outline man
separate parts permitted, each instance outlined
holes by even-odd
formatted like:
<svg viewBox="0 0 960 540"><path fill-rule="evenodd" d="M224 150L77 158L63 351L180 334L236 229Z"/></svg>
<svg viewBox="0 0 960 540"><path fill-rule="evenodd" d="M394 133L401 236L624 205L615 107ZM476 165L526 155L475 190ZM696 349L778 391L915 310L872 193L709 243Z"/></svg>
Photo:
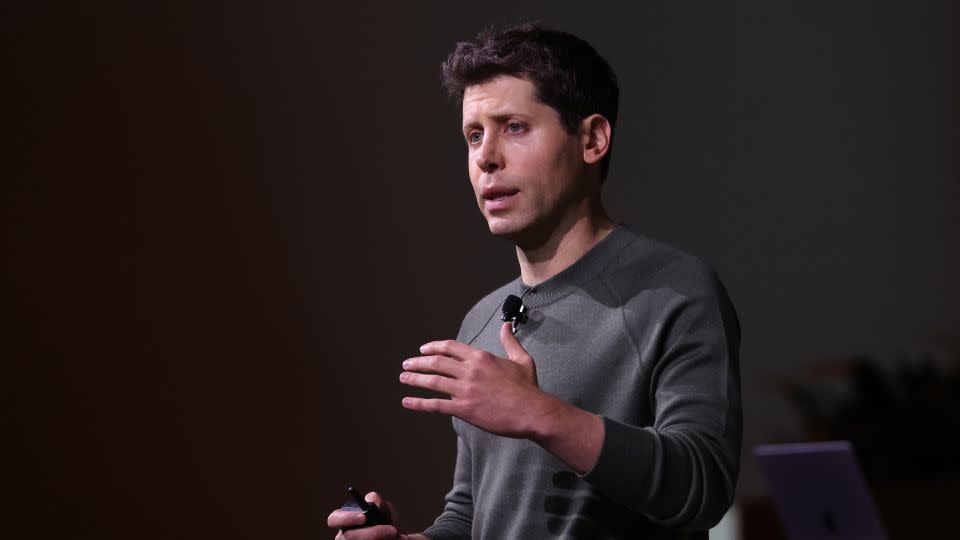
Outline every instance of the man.
<svg viewBox="0 0 960 540"><path fill-rule="evenodd" d="M714 272L700 260L614 224L604 211L600 195L609 164L618 95L616 77L607 63L585 42L571 35L528 24L499 31L487 29L472 42L460 43L443 65L444 86L461 101L470 180L491 233L515 243L521 276L481 300L467 313L456 340L423 344L420 356L403 361L402 384L443 393L450 399L403 398L404 408L450 415L459 441L454 483L443 512L424 533L399 538L703 538L731 504L738 472L741 431L738 362L739 328L735 312ZM513 334L511 323L499 323L503 300L511 294L521 298L527 318ZM339 532L338 538L398 538L395 527L382 525ZM332 528L362 525L362 513L334 511L327 520ZM391 503L369 494L388 515L395 515Z"/></svg>

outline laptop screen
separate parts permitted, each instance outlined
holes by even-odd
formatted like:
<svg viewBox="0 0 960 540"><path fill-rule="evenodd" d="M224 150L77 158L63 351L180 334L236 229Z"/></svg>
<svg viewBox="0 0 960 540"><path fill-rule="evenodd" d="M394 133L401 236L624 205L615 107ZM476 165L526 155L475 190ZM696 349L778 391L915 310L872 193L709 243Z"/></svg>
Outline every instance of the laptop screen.
<svg viewBox="0 0 960 540"><path fill-rule="evenodd" d="M888 539L851 445L848 441L829 441L831 442L764 445L755 446L754 452L760 464L785 531L790 540L845 540Z"/></svg>

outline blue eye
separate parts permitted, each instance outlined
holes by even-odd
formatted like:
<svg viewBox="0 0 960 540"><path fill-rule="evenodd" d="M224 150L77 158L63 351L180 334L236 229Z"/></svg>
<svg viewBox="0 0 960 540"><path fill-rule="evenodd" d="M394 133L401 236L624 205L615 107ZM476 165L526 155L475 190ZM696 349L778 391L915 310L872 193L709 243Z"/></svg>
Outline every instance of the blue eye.
<svg viewBox="0 0 960 540"><path fill-rule="evenodd" d="M523 126L518 123L514 122L509 124L508 125L508 130L512 133L518 133L522 131L523 130Z"/></svg>
<svg viewBox="0 0 960 540"><path fill-rule="evenodd" d="M468 134L467 138L469 143L475 144L480 142L481 138L481 132L477 131L473 131Z"/></svg>

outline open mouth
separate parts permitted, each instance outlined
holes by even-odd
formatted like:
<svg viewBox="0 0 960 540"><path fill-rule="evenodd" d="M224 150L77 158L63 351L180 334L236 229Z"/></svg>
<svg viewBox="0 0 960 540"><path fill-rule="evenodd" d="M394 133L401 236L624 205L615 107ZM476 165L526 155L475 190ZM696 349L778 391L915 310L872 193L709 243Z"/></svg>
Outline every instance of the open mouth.
<svg viewBox="0 0 960 540"><path fill-rule="evenodd" d="M496 191L482 195L485 200L496 202L504 200L516 194L520 190L504 190L502 191Z"/></svg>
<svg viewBox="0 0 960 540"><path fill-rule="evenodd" d="M505 211L514 205L515 195L520 191L515 189L511 190L491 190L483 194L484 204L485 211L492 212Z"/></svg>

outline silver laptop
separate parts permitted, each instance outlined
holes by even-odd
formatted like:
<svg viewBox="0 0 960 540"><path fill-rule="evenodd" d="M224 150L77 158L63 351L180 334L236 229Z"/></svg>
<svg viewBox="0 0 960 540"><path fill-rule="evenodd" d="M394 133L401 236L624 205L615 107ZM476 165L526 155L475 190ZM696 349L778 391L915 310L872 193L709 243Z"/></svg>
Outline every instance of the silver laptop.
<svg viewBox="0 0 960 540"><path fill-rule="evenodd" d="M784 529L790 540L886 540L887 536L851 445L848 441L831 441L829 442L763 445L755 446L754 452L761 466Z"/></svg>

